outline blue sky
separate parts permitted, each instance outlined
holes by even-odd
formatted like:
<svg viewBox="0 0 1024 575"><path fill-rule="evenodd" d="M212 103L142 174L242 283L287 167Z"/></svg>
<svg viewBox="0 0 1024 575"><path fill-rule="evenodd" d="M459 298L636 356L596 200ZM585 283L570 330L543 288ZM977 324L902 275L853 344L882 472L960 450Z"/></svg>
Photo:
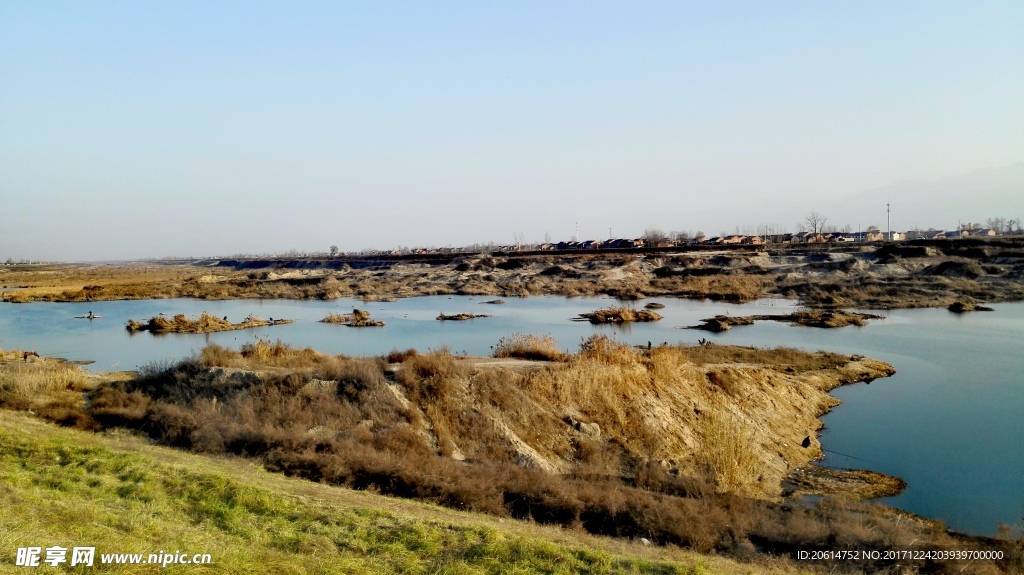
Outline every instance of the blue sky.
<svg viewBox="0 0 1024 575"><path fill-rule="evenodd" d="M481 242L511 243L517 231L530 240L570 238L577 221L583 237L637 236L647 227L712 233L766 223L792 228L810 209L821 211L859 193L905 180L934 180L1024 161L1024 4L1020 2L450 2L426 3L350 2L0 3L0 258L83 260L315 250L457 245ZM1006 214L938 214L919 224L942 226L950 219L1024 215L1022 195L1005 191Z"/></svg>

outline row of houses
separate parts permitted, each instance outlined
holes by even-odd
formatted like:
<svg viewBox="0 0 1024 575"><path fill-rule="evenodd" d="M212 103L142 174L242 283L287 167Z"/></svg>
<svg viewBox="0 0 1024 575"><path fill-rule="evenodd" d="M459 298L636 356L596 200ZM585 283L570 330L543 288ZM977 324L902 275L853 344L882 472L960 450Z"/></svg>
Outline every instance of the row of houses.
<svg viewBox="0 0 1024 575"><path fill-rule="evenodd" d="M536 250L547 251L605 249L638 248L648 247L661 248L679 247L695 245L763 245L769 243L825 243L867 241L881 241L885 239L883 233L879 232L874 234L865 232L846 234L816 234L807 232L761 236L757 235L733 235L709 237L701 235L691 239L662 239L655 242L650 242L644 238L574 241L539 244ZM894 241L904 239L903 234L893 234Z"/></svg>
<svg viewBox="0 0 1024 575"><path fill-rule="evenodd" d="M975 237L982 236L986 237L999 235L994 229L988 228L980 228L951 231L937 230L932 228L928 230L914 230L906 233L907 239L949 239L967 237Z"/></svg>
<svg viewBox="0 0 1024 575"><path fill-rule="evenodd" d="M812 244L870 242L879 242L887 240L887 233L879 230L854 232L805 232L762 235L744 235L740 234L710 237L702 235L687 239L664 238L652 243L645 238L596 240L552 242L535 245L492 245L485 248L489 251L511 252L540 250L546 251L642 248L648 247L661 248L681 247L695 245L749 245L758 246L768 244ZM920 239L944 239L974 236L994 236L998 233L990 228L954 231L937 230L933 228L925 231L891 232L891 241L898 241ZM470 247L416 248L376 251L372 251L371 255L430 254L443 253L452 254L479 251L479 246Z"/></svg>
<svg viewBox="0 0 1024 575"><path fill-rule="evenodd" d="M612 249L646 247L645 239L640 238L635 239L611 239L603 241L592 240L580 241L573 241L541 244L536 248L541 251L564 250Z"/></svg>

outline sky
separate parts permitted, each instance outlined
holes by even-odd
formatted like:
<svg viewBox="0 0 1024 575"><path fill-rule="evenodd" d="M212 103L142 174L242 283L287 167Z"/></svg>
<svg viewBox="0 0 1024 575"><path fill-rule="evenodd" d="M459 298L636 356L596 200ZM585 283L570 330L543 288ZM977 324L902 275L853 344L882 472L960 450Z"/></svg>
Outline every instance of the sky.
<svg viewBox="0 0 1024 575"><path fill-rule="evenodd" d="M587 2L49 2L35 2L0 2L0 258L77 261L318 251L459 245L572 238L638 237L647 228L714 233L766 224L792 229L812 209L843 223L845 213L825 213L872 189L891 193L898 182L934 182L1024 162L1024 1ZM986 213L928 213L903 207L893 215L892 227L946 227L955 219L1024 215L1024 186L991 191ZM884 198L872 196L880 208L860 217L862 225L884 223Z"/></svg>

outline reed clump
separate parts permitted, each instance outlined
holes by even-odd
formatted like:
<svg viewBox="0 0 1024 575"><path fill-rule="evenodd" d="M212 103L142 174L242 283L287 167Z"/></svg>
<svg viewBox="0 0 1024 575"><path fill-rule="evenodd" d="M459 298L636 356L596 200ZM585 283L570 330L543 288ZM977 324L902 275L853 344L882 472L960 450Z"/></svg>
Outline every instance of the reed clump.
<svg viewBox="0 0 1024 575"><path fill-rule="evenodd" d="M702 448L698 453L698 463L712 480L717 490L721 492L737 492L756 480L759 461L753 448L754 435L741 419L724 410L710 410L697 419L697 433L702 440Z"/></svg>
<svg viewBox="0 0 1024 575"><path fill-rule="evenodd" d="M6 362L0 372L0 406L22 410L31 409L35 410L56 404L78 404L81 400L83 391L90 388L85 374L80 367L67 362L55 360L40 360L31 362L21 361Z"/></svg>
<svg viewBox="0 0 1024 575"><path fill-rule="evenodd" d="M645 322L657 321L664 318L663 316L653 311L646 309L639 310L627 307L613 307L580 314L580 318L585 319L595 324L610 323Z"/></svg>
<svg viewBox="0 0 1024 575"><path fill-rule="evenodd" d="M496 358L516 358L532 360L553 361L564 361L569 356L559 349L555 340L549 335L539 337L531 334L514 333L508 336L501 338L493 348L492 356Z"/></svg>
<svg viewBox="0 0 1024 575"><path fill-rule="evenodd" d="M84 393L100 385L77 365L63 360L43 358L18 352L5 353L0 349L0 395L0 408L16 410L30 410L45 419L71 426L77 426L87 429L96 429L95 424L84 413L86 403Z"/></svg>
<svg viewBox="0 0 1024 575"><path fill-rule="evenodd" d="M385 325L385 322L372 319L369 311L354 308L351 314L331 313L319 321L322 323L341 324L351 327L380 327Z"/></svg>
<svg viewBox="0 0 1024 575"><path fill-rule="evenodd" d="M480 318L485 318L490 317L490 315L484 314L474 314L468 313L448 314L440 313L436 319L440 321L462 321Z"/></svg>
<svg viewBox="0 0 1024 575"><path fill-rule="evenodd" d="M220 318L204 312L196 319L192 319L182 314L177 314L169 319L163 315L157 315L144 322L130 319L126 324L126 328L129 332L148 331L155 334L172 333L206 333L236 330L293 323L294 320L282 319L265 320L251 314L238 323L232 323L226 317Z"/></svg>

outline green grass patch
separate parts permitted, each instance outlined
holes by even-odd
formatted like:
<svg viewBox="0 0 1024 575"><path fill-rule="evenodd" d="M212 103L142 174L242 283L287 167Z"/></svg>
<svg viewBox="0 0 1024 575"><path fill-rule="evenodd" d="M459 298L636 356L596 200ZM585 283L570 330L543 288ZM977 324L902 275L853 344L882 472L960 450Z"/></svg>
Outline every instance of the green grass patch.
<svg viewBox="0 0 1024 575"><path fill-rule="evenodd" d="M169 463L146 451L122 451L88 442L84 433L37 424L21 427L28 420L0 411L0 572L12 567L18 546L96 546L97 559L101 553L156 553L162 550L212 554L213 565L167 567L169 573L438 573L455 574L518 573L705 573L706 565L622 556L600 549L566 546L535 537L506 532L485 524L463 524L427 517L406 517L381 508L353 506L272 487L287 480L274 478L265 488L217 470L202 457L182 454ZM80 572L154 573L163 569L153 566L95 566ZM63 564L61 569L43 566L33 572L79 572ZM309 485L314 494L333 488Z"/></svg>

